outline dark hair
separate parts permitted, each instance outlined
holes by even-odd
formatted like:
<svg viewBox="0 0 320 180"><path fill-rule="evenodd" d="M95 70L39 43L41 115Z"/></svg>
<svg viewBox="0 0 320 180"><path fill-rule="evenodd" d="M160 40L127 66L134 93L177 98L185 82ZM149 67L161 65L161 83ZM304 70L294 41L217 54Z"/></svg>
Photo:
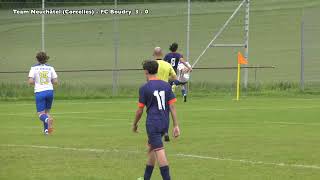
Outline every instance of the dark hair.
<svg viewBox="0 0 320 180"><path fill-rule="evenodd" d="M178 44L174 42L174 43L171 44L169 48L170 51L172 52L176 52L178 48Z"/></svg>
<svg viewBox="0 0 320 180"><path fill-rule="evenodd" d="M47 54L45 52L41 51L37 53L36 58L39 63L44 64L48 61L49 57L48 55L47 57Z"/></svg>
<svg viewBox="0 0 320 180"><path fill-rule="evenodd" d="M144 70L147 70L149 74L153 75L156 74L157 74L158 70L158 63L154 60L148 60L144 61L142 65Z"/></svg>

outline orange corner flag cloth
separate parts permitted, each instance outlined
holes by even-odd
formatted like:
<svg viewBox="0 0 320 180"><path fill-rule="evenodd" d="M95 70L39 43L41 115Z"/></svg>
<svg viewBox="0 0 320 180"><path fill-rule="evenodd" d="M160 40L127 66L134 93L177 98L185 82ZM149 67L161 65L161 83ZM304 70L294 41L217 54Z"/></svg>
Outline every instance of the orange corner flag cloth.
<svg viewBox="0 0 320 180"><path fill-rule="evenodd" d="M242 52L238 52L238 64L248 64L248 62L246 58L240 53Z"/></svg>

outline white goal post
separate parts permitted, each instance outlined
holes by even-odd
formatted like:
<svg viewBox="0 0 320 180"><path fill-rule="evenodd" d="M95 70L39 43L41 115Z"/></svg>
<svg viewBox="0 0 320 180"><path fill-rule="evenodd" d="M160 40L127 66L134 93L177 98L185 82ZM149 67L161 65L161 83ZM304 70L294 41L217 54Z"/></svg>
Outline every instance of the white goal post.
<svg viewBox="0 0 320 180"><path fill-rule="evenodd" d="M242 1L227 20L224 24L215 35L213 38L206 47L201 53L195 60L192 66L192 68L196 66L196 65L209 48L222 47L233 47L231 48L238 47L243 47L244 49L244 55L247 60L248 60L249 54L249 28L250 4L250 0L242 0ZM241 8L245 7L244 28L244 40L242 43L222 44L215 44L215 42L218 38L224 31L237 14ZM248 68L244 68L244 88L247 88L248 82Z"/></svg>

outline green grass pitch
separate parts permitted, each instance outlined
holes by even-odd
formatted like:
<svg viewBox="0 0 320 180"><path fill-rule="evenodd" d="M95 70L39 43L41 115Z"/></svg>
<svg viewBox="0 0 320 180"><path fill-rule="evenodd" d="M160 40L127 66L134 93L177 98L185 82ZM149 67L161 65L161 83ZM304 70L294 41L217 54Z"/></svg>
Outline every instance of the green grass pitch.
<svg viewBox="0 0 320 180"><path fill-rule="evenodd" d="M226 97L208 96L204 97L200 92L193 93L203 97L194 97L187 103L177 102L177 108L182 134L180 138L165 144L173 179L180 180L320 180L319 110L320 106L319 96L308 95L296 97L285 95L286 91L281 91L277 97L255 96L244 97L240 102L233 101L231 97L225 93ZM0 180L22 179L31 180L37 179L54 180L135 180L143 175L146 157L146 137L144 116L140 126L140 134L131 133L131 126L138 100L134 98L111 98L102 100L55 100L52 112L55 118L55 133L51 136L44 136L41 132L42 126L36 115L34 101L0 101ZM277 69L259 70L257 78L259 82L264 83L283 81L298 82L300 66L300 22L304 9L311 7L320 8L320 0L251 0L250 31L250 65L274 65ZM109 69L113 67L114 61L113 32L113 18L109 16L46 16L46 50L51 58L50 63L58 70L81 69ZM119 68L139 68L143 59L151 58L153 46L161 46L166 50L171 41L179 41L181 53L185 54L186 40L187 4L173 3L120 4L119 8L149 8L150 14L145 16L119 17L119 33L120 37ZM0 71L27 71L34 62L34 55L40 48L41 16L14 16L10 10L0 10ZM190 62L196 58L240 2L192 2ZM112 84L112 72L86 72L84 73L58 73L61 81L76 88L87 87L82 91L70 91L74 96L79 97L85 93L93 98L100 93L108 94L102 89ZM306 81L319 82L319 36L306 36L308 43L306 49ZM234 66L237 50L210 49L199 63L199 67L211 67ZM19 98L30 98L33 93L22 86L14 86L25 82L27 74L0 74L0 83L8 83L12 85L3 84L0 89L0 95L19 94ZM211 83L215 85L222 83L232 84L236 77L235 71L194 71L192 78L193 83ZM228 42L233 43L241 42L243 30L243 10L227 29L218 43ZM121 95L130 96L135 93L130 91L145 81L141 72L120 72L119 87L131 87ZM313 11L305 23L315 23L320 11ZM69 94L62 89L56 89L60 98L68 98ZM156 167L152 180L160 180L160 171ZM254 82L254 72L249 70L249 81ZM112 5L105 5L92 8L110 8Z"/></svg>
<svg viewBox="0 0 320 180"><path fill-rule="evenodd" d="M318 97L309 96L308 99L283 97L278 98L254 97L248 97L238 102L234 101L229 97L221 98L213 97L193 98L187 103L178 102L177 107L182 133L181 137L165 145L170 163L172 178L178 180L305 180L318 180L320 176L319 114L320 102ZM35 113L35 106L32 101L22 102L0 102L0 179L38 179L111 180L134 180L143 175L146 154L146 138L144 120L140 124L140 134L131 133L131 125L136 107L136 99L109 99L105 100L55 100L52 112L55 118L55 133L49 137L41 134L41 124ZM157 167L153 176L153 180L161 180Z"/></svg>

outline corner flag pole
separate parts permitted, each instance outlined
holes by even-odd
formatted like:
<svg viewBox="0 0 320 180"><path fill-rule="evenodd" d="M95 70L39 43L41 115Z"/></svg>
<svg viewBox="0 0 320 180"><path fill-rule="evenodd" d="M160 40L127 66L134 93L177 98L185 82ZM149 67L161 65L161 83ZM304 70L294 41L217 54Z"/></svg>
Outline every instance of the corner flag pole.
<svg viewBox="0 0 320 180"><path fill-rule="evenodd" d="M241 71L240 64L238 61L237 74L237 95L236 100L239 101L240 95L240 73Z"/></svg>
<svg viewBox="0 0 320 180"><path fill-rule="evenodd" d="M240 53L242 52L238 52L238 58L237 63L238 61L237 76L237 95L236 100L239 101L240 97L240 80L241 64L248 64L248 62L246 58Z"/></svg>

